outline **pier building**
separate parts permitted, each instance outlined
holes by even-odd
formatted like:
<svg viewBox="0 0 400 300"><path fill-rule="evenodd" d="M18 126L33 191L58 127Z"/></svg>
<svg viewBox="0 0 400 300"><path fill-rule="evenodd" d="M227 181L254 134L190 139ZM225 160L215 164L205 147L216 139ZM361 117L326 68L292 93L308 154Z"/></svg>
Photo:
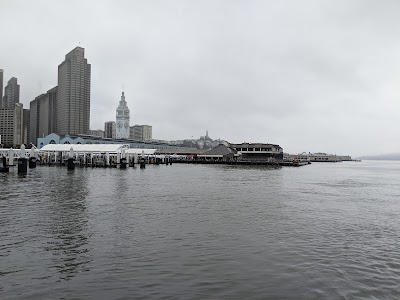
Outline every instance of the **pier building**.
<svg viewBox="0 0 400 300"><path fill-rule="evenodd" d="M234 149L241 154L241 159L244 160L269 160L267 159L283 160L283 148L278 145L274 144L264 143L243 143L239 144L227 143L230 147Z"/></svg>
<svg viewBox="0 0 400 300"><path fill-rule="evenodd" d="M347 155L340 155L324 153L312 153L302 152L304 153L296 154L289 154L285 153L284 155L284 159L287 160L297 160L301 161L318 162L335 162L348 161L352 161L352 160L351 156Z"/></svg>
<svg viewBox="0 0 400 300"><path fill-rule="evenodd" d="M196 156L200 159L228 160L247 161L264 161L279 160L283 160L283 149L279 145L262 143L246 143L236 144L230 143L226 141L214 148L204 153Z"/></svg>
<svg viewBox="0 0 400 300"><path fill-rule="evenodd" d="M228 160L237 159L240 155L240 153L234 149L225 144L221 144L216 147L204 153L197 155L197 158L202 159L223 160L227 161Z"/></svg>

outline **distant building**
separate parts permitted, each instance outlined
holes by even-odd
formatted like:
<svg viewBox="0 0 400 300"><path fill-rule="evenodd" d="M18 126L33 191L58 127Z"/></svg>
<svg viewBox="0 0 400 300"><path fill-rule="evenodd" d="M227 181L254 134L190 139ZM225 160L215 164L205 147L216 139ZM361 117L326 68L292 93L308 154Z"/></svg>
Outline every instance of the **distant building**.
<svg viewBox="0 0 400 300"><path fill-rule="evenodd" d="M118 108L116 110L116 138L119 139L129 139L130 137L130 128L129 124L130 120L130 112L126 102L124 92L122 92L122 93Z"/></svg>
<svg viewBox="0 0 400 300"><path fill-rule="evenodd" d="M338 155L337 158L342 161L353 161L352 157L349 155Z"/></svg>
<svg viewBox="0 0 400 300"><path fill-rule="evenodd" d="M57 117L56 132L62 135L70 134L68 135L87 134L89 130L90 116L90 91L91 65L87 63L87 60L84 56L84 48L77 47L65 56L65 61L58 66L58 84L57 107Z"/></svg>
<svg viewBox="0 0 400 300"><path fill-rule="evenodd" d="M100 129L98 130L89 130L89 135L95 136L99 137L104 138L105 133L106 132Z"/></svg>
<svg viewBox="0 0 400 300"><path fill-rule="evenodd" d="M340 155L324 153L311 153L304 152L300 154L284 154L284 159L287 160L298 160L302 161L319 162L333 162L350 161L352 160L351 156L345 155Z"/></svg>
<svg viewBox="0 0 400 300"><path fill-rule="evenodd" d="M4 73L3 69L0 69L0 107L4 106L3 105L3 81Z"/></svg>
<svg viewBox="0 0 400 300"><path fill-rule="evenodd" d="M151 141L152 139L152 126L148 125L135 125L131 127L130 128L130 138L134 140L141 141Z"/></svg>
<svg viewBox="0 0 400 300"><path fill-rule="evenodd" d="M0 107L0 126L1 144L10 147L10 146L15 147L21 145L23 142L23 104L17 103L12 108L8 107Z"/></svg>
<svg viewBox="0 0 400 300"><path fill-rule="evenodd" d="M104 137L106 138L110 138L115 139L116 137L116 122L114 121L107 121L109 122L105 122L104 129Z"/></svg>
<svg viewBox="0 0 400 300"><path fill-rule="evenodd" d="M20 99L20 86L17 81L17 78L13 77L8 81L8 82L7 86L5 88L2 105L2 107L13 108L14 108L15 104L19 103Z"/></svg>
<svg viewBox="0 0 400 300"><path fill-rule="evenodd" d="M41 137L46 136L51 133L56 132L57 114L57 95L58 87L56 86L48 91L44 94L40 95L30 102L30 119L29 142L30 142L36 145L37 138Z"/></svg>

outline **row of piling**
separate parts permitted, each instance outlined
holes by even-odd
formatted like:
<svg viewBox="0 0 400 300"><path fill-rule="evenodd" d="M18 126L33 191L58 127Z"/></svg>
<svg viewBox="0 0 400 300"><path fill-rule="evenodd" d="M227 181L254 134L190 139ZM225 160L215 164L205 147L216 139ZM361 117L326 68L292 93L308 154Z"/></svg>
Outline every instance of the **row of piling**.
<svg viewBox="0 0 400 300"><path fill-rule="evenodd" d="M4 155L1 159L0 173L5 173L9 172L10 167L18 166L17 167L18 173L23 174L27 173L28 167L29 165L29 168L36 168L37 160L36 156L35 155L35 150L33 147L31 150L30 157L26 157L25 145L21 145L19 158L17 158L17 165L14 164L14 150L11 149L10 154L8 160Z"/></svg>
<svg viewBox="0 0 400 300"><path fill-rule="evenodd" d="M145 169L147 164L161 164L172 165L173 160L172 157L165 156L161 157L153 156L145 156L144 151L140 157L137 153L129 155L123 151L115 153L74 153L72 147L69 152L53 153L41 153L36 149L31 149L27 155L24 145L21 145L21 149L17 150L11 149L7 150L6 154L8 158L3 154L1 161L0 172L9 172L10 167L18 166L18 173L24 174L28 172L28 168L36 168L37 164L42 165L66 165L68 170L74 170L77 165L81 167L118 167L122 169L139 165L141 169ZM16 159L18 161L17 165L13 164ZM18 158L13 156L20 154Z"/></svg>

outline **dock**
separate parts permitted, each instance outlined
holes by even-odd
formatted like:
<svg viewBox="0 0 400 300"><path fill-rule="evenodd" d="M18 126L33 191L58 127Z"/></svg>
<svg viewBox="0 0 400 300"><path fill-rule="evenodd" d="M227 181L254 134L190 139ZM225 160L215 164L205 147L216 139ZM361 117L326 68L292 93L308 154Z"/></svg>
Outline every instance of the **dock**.
<svg viewBox="0 0 400 300"><path fill-rule="evenodd" d="M212 164L235 165L246 165L257 166L255 165L264 166L273 166L278 167L282 166L291 167L297 167L304 166L309 164L309 162L305 161L293 162L295 161L261 161L249 160L245 161L241 160L235 161L213 160L192 160L180 159L182 160L177 160L173 161L176 163L191 164Z"/></svg>

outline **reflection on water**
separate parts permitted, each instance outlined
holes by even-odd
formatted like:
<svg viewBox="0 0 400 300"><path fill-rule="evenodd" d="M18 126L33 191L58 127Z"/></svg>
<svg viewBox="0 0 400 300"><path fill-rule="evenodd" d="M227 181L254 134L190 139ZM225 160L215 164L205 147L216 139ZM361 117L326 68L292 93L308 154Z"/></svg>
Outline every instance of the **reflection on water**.
<svg viewBox="0 0 400 300"><path fill-rule="evenodd" d="M399 299L400 251L397 242L400 238L400 186L400 163L364 162L363 163L315 164L299 168L272 168L244 166L198 165L149 166L145 169L77 169L71 173L60 167L40 167L19 178L16 173L0 174L0 299L113 299L118 298L143 299Z"/></svg>
<svg viewBox="0 0 400 300"><path fill-rule="evenodd" d="M88 264L90 261L90 256L86 254L89 250L87 242L88 238L88 232L87 227L88 217L86 213L86 198L88 194L88 189L86 179L83 173L77 173L69 172L61 176L57 176L50 178L48 184L50 191L50 196L48 205L46 211L46 222L40 224L40 229L45 235L50 237L44 247L44 251L49 251L54 263L54 267L60 274L60 279L68 279L78 273L84 271L88 271Z"/></svg>

